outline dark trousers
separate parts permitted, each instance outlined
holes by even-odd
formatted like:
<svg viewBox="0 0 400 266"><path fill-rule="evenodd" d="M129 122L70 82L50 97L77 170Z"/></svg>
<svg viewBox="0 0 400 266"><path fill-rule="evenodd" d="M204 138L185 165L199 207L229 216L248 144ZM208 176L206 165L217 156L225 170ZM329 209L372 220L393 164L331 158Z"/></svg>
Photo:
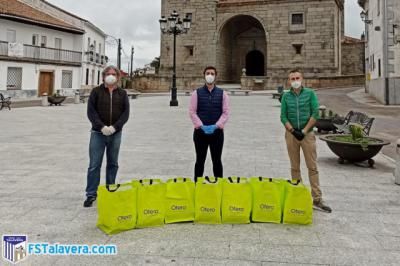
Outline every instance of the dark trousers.
<svg viewBox="0 0 400 266"><path fill-rule="evenodd" d="M122 131L120 131L110 136L105 136L100 132L92 131L91 134L89 148L89 153L90 161L88 170L87 174L87 178L86 197L97 197L97 190L100 183L100 177L101 169L104 153L106 152L107 159L106 172L106 184L114 184L119 166L118 165L118 158L121 140Z"/></svg>
<svg viewBox="0 0 400 266"><path fill-rule="evenodd" d="M223 167L221 159L223 147L224 139L224 134L222 129L216 129L214 133L210 135L206 135L202 129L195 129L194 131L193 138L195 146L196 154L196 160L194 174L194 179L197 180L197 177L202 177L204 172L204 166L207 154L208 148L210 146L211 157L213 164L213 172L215 177L223 177Z"/></svg>

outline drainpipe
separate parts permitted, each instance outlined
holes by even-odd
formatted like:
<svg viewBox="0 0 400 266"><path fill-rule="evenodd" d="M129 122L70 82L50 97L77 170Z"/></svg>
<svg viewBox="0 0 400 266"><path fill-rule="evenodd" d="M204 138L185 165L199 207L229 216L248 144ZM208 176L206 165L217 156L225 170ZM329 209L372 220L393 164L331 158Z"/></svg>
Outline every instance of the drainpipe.
<svg viewBox="0 0 400 266"><path fill-rule="evenodd" d="M383 52L383 61L385 66L384 69L384 77L385 81L384 85L385 93L385 105L389 105L389 74L388 68L389 64L388 59L388 23L387 19L388 15L387 8L387 0L384 0L383 17L383 47L384 51Z"/></svg>

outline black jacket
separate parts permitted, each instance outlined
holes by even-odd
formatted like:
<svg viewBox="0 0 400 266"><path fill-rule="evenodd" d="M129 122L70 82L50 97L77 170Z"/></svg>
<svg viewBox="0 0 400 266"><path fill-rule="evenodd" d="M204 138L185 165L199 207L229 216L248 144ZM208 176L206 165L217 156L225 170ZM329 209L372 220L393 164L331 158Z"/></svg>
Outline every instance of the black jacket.
<svg viewBox="0 0 400 266"><path fill-rule="evenodd" d="M112 126L118 131L122 130L123 126L128 121L130 108L129 99L125 90L118 88L114 90L111 95L108 89L102 84L92 90L88 102L87 115L92 125L92 130L99 131L105 126Z"/></svg>

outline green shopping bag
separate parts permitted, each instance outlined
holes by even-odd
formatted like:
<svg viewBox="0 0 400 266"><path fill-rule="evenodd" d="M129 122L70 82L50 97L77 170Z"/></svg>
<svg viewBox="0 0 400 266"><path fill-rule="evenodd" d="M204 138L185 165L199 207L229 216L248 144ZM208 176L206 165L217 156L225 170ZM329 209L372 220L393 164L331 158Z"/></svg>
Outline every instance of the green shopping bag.
<svg viewBox="0 0 400 266"><path fill-rule="evenodd" d="M284 208L283 215L283 223L288 224L312 224L313 216L313 202L310 190L301 182L292 183L290 180L286 184L286 188Z"/></svg>
<svg viewBox="0 0 400 266"><path fill-rule="evenodd" d="M137 188L132 185L132 183L125 183L127 184L107 185L103 185L98 187L97 208L98 214L97 227L107 234L114 234L135 228L137 219L137 211L136 206L137 198Z"/></svg>
<svg viewBox="0 0 400 266"><path fill-rule="evenodd" d="M221 213L222 213L222 223L240 224L245 223L250 223L250 216L252 204L252 193L250 184L247 178L235 177L230 177L223 181Z"/></svg>
<svg viewBox="0 0 400 266"><path fill-rule="evenodd" d="M158 179L144 179L137 181L133 181L138 188L137 193L137 211L138 213L137 228L141 228L157 226L161 226L164 224L165 212L165 192L166 188L165 183L163 183Z"/></svg>
<svg viewBox="0 0 400 266"><path fill-rule="evenodd" d="M221 224L221 206L222 186L222 182L221 178L216 178L202 177L197 180L195 191L195 223L212 224Z"/></svg>
<svg viewBox="0 0 400 266"><path fill-rule="evenodd" d="M194 196L195 186L194 182L190 179L186 178L175 178L167 181L166 186L166 202L165 223L172 223L192 221L194 220Z"/></svg>
<svg viewBox="0 0 400 266"><path fill-rule="evenodd" d="M279 179L265 178L259 177L257 178L252 178L250 183L252 188L253 195L252 216L252 221L257 222L262 222L281 223L284 198L285 190L285 180Z"/></svg>

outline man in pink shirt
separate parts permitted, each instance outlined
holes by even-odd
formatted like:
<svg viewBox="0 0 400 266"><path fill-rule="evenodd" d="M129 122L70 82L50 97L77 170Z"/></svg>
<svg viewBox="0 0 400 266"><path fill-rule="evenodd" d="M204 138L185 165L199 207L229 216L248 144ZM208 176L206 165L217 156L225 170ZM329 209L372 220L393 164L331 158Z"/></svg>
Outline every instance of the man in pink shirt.
<svg viewBox="0 0 400 266"><path fill-rule="evenodd" d="M205 67L204 73L206 84L192 93L189 109L189 113L194 126L194 132L193 137L196 153L196 160L194 172L194 178L196 182L198 177L202 177L204 172L204 166L209 146L213 165L213 172L215 177L223 177L223 167L221 158L224 140L224 127L229 117L229 113L230 109L229 104L229 98L226 92L216 86L215 81L217 74L216 68L212 66Z"/></svg>

